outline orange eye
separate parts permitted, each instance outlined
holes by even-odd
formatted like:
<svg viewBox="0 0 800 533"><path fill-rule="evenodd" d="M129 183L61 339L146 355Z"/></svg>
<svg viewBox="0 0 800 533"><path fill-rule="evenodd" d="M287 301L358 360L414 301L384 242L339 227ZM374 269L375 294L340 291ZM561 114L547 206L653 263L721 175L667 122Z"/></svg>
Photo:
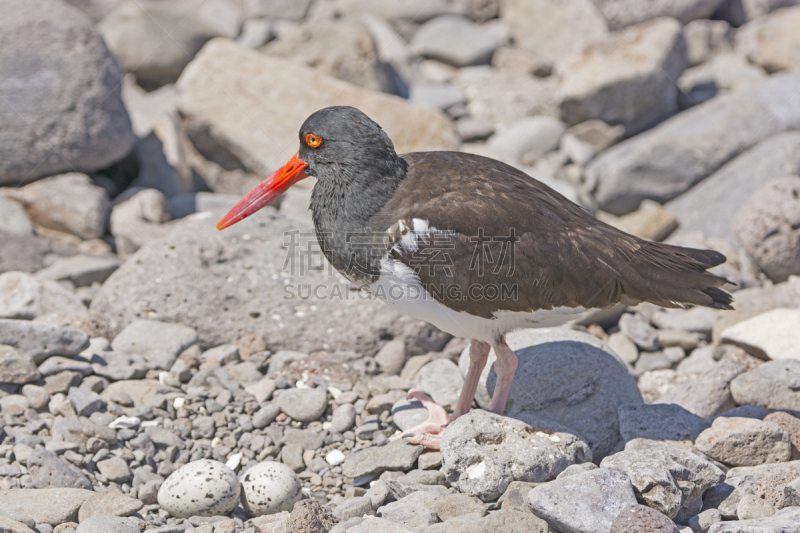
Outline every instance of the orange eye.
<svg viewBox="0 0 800 533"><path fill-rule="evenodd" d="M306 137L306 143L311 147L316 148L320 146L322 142L322 138L312 134L307 134Z"/></svg>

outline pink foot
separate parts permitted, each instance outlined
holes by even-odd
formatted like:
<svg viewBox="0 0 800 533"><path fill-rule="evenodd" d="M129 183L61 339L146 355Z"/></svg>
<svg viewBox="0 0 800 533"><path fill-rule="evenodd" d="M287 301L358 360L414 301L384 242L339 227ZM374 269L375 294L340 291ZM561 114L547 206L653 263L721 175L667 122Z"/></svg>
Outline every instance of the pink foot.
<svg viewBox="0 0 800 533"><path fill-rule="evenodd" d="M402 434L394 436L389 440L395 440L399 438L405 438L409 443L422 445L426 448L436 450L440 450L441 436L445 428L454 418L445 411L442 407L437 404L426 394L420 391L414 390L410 390L406 399L415 399L421 402L428 411L429 415L428 419L422 423L406 430Z"/></svg>

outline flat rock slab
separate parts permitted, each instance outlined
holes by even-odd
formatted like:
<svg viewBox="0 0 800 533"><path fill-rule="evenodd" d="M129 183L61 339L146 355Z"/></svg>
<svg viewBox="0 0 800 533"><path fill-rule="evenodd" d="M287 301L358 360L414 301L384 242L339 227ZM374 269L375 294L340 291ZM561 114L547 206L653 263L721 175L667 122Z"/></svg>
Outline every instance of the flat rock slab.
<svg viewBox="0 0 800 533"><path fill-rule="evenodd" d="M213 227L224 213L199 213L185 218L166 236L141 249L109 278L93 300L91 308L101 316L110 317L109 328L114 334L135 320L147 317L195 328L202 348L228 343L246 334L257 333L267 339L268 349L277 352L282 349L298 350L303 352L348 350L367 355L375 354L388 336L406 342L407 353L416 354L440 350L450 338L426 323L400 315L389 306L350 289L349 284L338 274L329 271L321 256L312 257L314 264L306 263L305 246L316 241L311 228L305 229L268 207L239 224L220 232ZM322 298L306 297L312 287L323 287ZM180 266L165 269L165 261ZM307 232L297 239L297 231ZM320 264L320 270L310 268Z"/></svg>
<svg viewBox="0 0 800 533"><path fill-rule="evenodd" d="M546 521L528 512L522 512L511 510L499 510L483 517L477 513L473 513L450 519L443 523L433 525L423 531L426 533L547 533L549 529Z"/></svg>
<svg viewBox="0 0 800 533"><path fill-rule="evenodd" d="M458 419L447 427L442 437L441 448L443 470L449 483L460 491L477 497L484 501L490 501L499 498L512 481L543 482L553 479L568 466L577 463L591 462L592 455L588 445L578 437L570 433L546 431L517 420L481 410L473 410Z"/></svg>
<svg viewBox="0 0 800 533"><path fill-rule="evenodd" d="M636 440L628 443L625 450L605 458L601 463L601 468L614 468L625 472L629 477L635 489L637 497L642 499L647 505L680 522L698 513L702 507L702 495L705 490L721 483L726 478L723 470L707 460L675 445L645 440Z"/></svg>
<svg viewBox="0 0 800 533"><path fill-rule="evenodd" d="M676 197L735 157L742 151L770 136L800 127L800 73L782 73L770 77L765 81L732 93L717 97L668 119L656 127L608 149L590 163L586 170L589 183L597 183L595 194L600 208L618 216L636 210L643 199L653 199L662 204Z"/></svg>
<svg viewBox="0 0 800 533"><path fill-rule="evenodd" d="M166 323L153 320L145 320L139 319L128 324L114 339L111 345L114 350L143 356L153 368L169 369L181 352L198 341L197 333L192 328L179 324Z"/></svg>
<svg viewBox="0 0 800 533"><path fill-rule="evenodd" d="M344 476L355 478L370 474L380 473L386 471L407 471L411 469L422 451L422 446L412 445L401 439L384 446L371 447L352 454L348 456L342 466Z"/></svg>
<svg viewBox="0 0 800 533"><path fill-rule="evenodd" d="M631 481L626 474L620 471L602 468L562 478L534 487L528 494L528 502L533 513L563 533L604 533L608 532L614 519L626 508L636 504L636 499Z"/></svg>
<svg viewBox="0 0 800 533"><path fill-rule="evenodd" d="M362 89L292 62L268 56L240 46L231 41L216 39L206 44L194 61L186 67L176 85L178 109L186 118L190 130L201 130L228 153L235 155L249 170L267 175L285 163L298 149L297 131L308 115L322 108L333 105L355 105L382 126L392 140L398 153L423 150L452 149L457 146L457 136L444 114L436 110L412 105L401 98Z"/></svg>
<svg viewBox="0 0 800 533"><path fill-rule="evenodd" d="M142 501L125 495L118 489L112 487L105 492L97 494L83 503L79 510L78 517L79 522L83 522L88 519L94 516L108 515L113 516L128 516L133 514L140 510L144 505Z"/></svg>
<svg viewBox="0 0 800 533"><path fill-rule="evenodd" d="M594 459L598 460L611 452L620 439L619 431L618 410L621 405L643 403L636 381L629 373L626 366L606 344L589 334L571 330L542 328L516 331L507 335L507 342L517 355L519 363L510 391L505 414L533 425L532 421L552 421L554 426L565 427L575 431L591 446ZM483 409L488 409L496 381L494 369L495 355L492 349L476 393L476 400ZM469 347L461 355L459 367L465 376L469 365Z"/></svg>
<svg viewBox="0 0 800 533"><path fill-rule="evenodd" d="M34 322L27 320L20 320L0 319L0 343L13 346L22 350L32 357L36 364L40 364L51 355L73 356L78 354L89 345L89 338L86 333L76 328L62 327L58 325L44 322Z"/></svg>
<svg viewBox="0 0 800 533"><path fill-rule="evenodd" d="M76 488L46 488L42 489L24 489L4 490L0 491L0 499L4 510L27 515L31 517L38 523L50 524L54 526L66 522L77 522L79 509L85 501L96 495L95 491Z"/></svg>

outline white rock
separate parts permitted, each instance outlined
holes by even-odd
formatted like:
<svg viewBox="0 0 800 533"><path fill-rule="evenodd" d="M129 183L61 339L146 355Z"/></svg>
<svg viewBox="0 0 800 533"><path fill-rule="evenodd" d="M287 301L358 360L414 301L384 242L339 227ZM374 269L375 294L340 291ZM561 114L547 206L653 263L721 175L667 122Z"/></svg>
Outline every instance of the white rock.
<svg viewBox="0 0 800 533"><path fill-rule="evenodd" d="M161 507L175 517L188 518L194 516L209 516L226 515L231 512L238 502L240 489L239 481L235 473L225 465L216 461L204 459L187 464L173 472L162 485L158 492L158 502Z"/></svg>
<svg viewBox="0 0 800 533"><path fill-rule="evenodd" d="M281 463L270 461L265 461L252 467L245 472L242 481L242 506L250 515L255 516L273 514L283 511L291 511L295 503L302 498L301 481L292 469Z"/></svg>
<svg viewBox="0 0 800 533"><path fill-rule="evenodd" d="M325 456L325 460L332 466L336 466L343 463L345 458L344 454L339 450L334 449Z"/></svg>
<svg viewBox="0 0 800 533"><path fill-rule="evenodd" d="M120 416L109 424L108 427L113 429L128 428L134 429L140 426L141 421L138 417Z"/></svg>
<svg viewBox="0 0 800 533"><path fill-rule="evenodd" d="M226 463L226 466L232 470L236 470L240 466L243 455L242 453L231 454Z"/></svg>
<svg viewBox="0 0 800 533"><path fill-rule="evenodd" d="M721 341L737 345L756 355L774 360L783 359L800 359L800 309L793 309L779 308L756 316L725 329L721 335Z"/></svg>
<svg viewBox="0 0 800 533"><path fill-rule="evenodd" d="M531 152L538 156L542 155L557 148L561 137L567 127L557 119L545 116L523 117L511 124L505 129L492 136L488 143L490 148L503 154L502 160L519 161L524 154Z"/></svg>

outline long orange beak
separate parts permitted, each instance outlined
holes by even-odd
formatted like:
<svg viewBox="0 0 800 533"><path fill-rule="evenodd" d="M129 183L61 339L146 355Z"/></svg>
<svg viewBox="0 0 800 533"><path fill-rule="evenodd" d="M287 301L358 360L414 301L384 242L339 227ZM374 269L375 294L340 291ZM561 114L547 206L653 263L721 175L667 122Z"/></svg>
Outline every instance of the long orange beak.
<svg viewBox="0 0 800 533"><path fill-rule="evenodd" d="M296 153L288 162L258 185L233 207L216 225L218 230L222 230L244 219L266 206L279 196L295 183L307 177L302 171L309 165L302 161Z"/></svg>

